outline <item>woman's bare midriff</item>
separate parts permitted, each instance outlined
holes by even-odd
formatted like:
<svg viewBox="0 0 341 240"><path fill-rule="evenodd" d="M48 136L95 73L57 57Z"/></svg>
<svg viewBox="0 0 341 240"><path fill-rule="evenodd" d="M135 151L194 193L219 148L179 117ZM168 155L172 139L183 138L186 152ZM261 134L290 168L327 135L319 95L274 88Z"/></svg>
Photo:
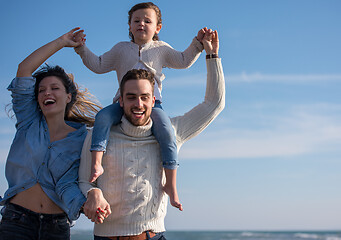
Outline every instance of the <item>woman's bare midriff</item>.
<svg viewBox="0 0 341 240"><path fill-rule="evenodd" d="M39 213L50 214L54 214L63 213L64 211L49 198L45 193L41 187L39 183L37 183L37 184L30 188L15 195L10 201L10 202L21 206L35 212Z"/></svg>

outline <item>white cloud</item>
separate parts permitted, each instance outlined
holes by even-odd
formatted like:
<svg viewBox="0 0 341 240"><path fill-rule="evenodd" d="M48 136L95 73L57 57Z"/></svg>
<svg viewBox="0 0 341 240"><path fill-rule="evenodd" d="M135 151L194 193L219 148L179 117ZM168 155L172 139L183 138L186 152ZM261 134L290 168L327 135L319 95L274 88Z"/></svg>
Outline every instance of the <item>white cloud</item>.
<svg viewBox="0 0 341 240"><path fill-rule="evenodd" d="M255 73L249 73L243 72L240 74L236 74L226 75L226 79L228 79L228 81L235 82L280 82L301 83L309 82L332 81L341 81L341 74L285 74L265 74L257 72Z"/></svg>
<svg viewBox="0 0 341 240"><path fill-rule="evenodd" d="M304 83L333 81L334 82L336 81L341 82L341 74L266 74L258 72L250 73L243 72L239 74L225 74L225 80L229 82L236 82L241 83L245 82L249 83L254 82L268 82L293 83ZM167 88L169 87L173 88L181 86L203 86L206 82L206 72L194 74L192 75L168 78L165 80L164 84Z"/></svg>
<svg viewBox="0 0 341 240"><path fill-rule="evenodd" d="M192 140L183 147L180 152L180 158L185 159L250 158L296 156L315 153L336 152L341 155L341 116L339 110L337 115L332 109L340 109L340 106L318 105L311 106L307 105L302 105L293 107L290 112L285 114L278 113L274 114L269 112L267 116L251 116L250 119L253 119L254 123L261 122L260 127L253 127L249 130L246 125L235 127L234 123L228 118L229 124L224 126L219 127L220 130L202 133L202 135ZM324 113L329 112L329 114Z"/></svg>

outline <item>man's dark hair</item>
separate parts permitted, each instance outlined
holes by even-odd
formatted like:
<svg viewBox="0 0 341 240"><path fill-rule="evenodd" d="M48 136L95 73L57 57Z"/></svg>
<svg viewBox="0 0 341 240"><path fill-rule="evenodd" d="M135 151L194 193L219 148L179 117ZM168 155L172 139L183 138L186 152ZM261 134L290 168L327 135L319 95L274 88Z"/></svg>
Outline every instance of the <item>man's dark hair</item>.
<svg viewBox="0 0 341 240"><path fill-rule="evenodd" d="M149 81L152 87L152 93L154 96L154 86L155 82L154 78L154 74L144 69L131 69L133 70L129 70L123 77L120 83L120 93L123 98L124 87L126 82L130 80L136 80L145 79Z"/></svg>

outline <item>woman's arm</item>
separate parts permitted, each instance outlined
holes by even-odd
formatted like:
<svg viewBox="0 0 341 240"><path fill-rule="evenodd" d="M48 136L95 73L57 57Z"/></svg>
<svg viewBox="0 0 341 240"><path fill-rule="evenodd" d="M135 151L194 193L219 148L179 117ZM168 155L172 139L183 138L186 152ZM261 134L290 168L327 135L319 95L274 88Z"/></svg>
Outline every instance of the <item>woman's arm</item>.
<svg viewBox="0 0 341 240"><path fill-rule="evenodd" d="M79 216L80 210L86 200L85 196L84 196L79 188L77 183L78 179L78 172L80 163L79 159L74 161L74 162L71 166L56 183L55 190L56 193L65 204L68 208L67 213L71 220L76 220Z"/></svg>
<svg viewBox="0 0 341 240"><path fill-rule="evenodd" d="M78 33L83 31L78 28L74 28L74 29L55 40L43 46L35 51L26 58L19 64L17 72L17 78L14 78L10 84L7 89L12 92L12 107L16 117L17 122L16 125L17 129L21 128L32 122L36 118L40 115L38 108L37 102L35 99L35 95L34 91L35 85L35 80L32 76L32 73L46 60L52 55L59 50L64 47L71 46L76 46L83 43L81 41L79 42L73 40L73 37Z"/></svg>
<svg viewBox="0 0 341 240"><path fill-rule="evenodd" d="M31 77L33 72L48 59L48 58L61 49L65 47L76 47L81 45L84 43L81 41L76 41L75 37L78 33L84 31L77 27L66 33L60 37L51 42L50 42L36 50L27 57L19 64L16 77Z"/></svg>

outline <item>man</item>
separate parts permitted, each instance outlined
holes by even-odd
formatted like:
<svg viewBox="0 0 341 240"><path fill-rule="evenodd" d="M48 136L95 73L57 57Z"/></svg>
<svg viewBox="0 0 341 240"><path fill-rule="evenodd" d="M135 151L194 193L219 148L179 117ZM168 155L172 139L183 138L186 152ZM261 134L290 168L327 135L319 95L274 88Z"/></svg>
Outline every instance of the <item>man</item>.
<svg viewBox="0 0 341 240"><path fill-rule="evenodd" d="M131 70L123 78L120 85L121 91L120 103L124 111L121 124L112 126L107 151L103 159L104 174L99 178L95 184L90 184L88 180L90 175L91 155L89 151L91 135L90 133L84 143L79 174L80 188L87 197L87 201L84 206L86 216L97 223L94 228L95 239L165 239L163 234L165 230L164 221L167 205L167 198L163 188L165 178L161 160L159 146L151 132L152 121L150 117L155 98L153 94L153 75L145 70ZM204 48L207 54L207 84L204 102L200 104L185 114L171 119L177 140L178 151L183 143L203 131L210 123L223 109L225 105L225 86L221 60L218 56L219 43L217 31L207 30L203 40ZM104 209L106 213L102 215L98 215L98 207ZM103 216L108 218L102 223ZM112 214L108 215L112 209Z"/></svg>

